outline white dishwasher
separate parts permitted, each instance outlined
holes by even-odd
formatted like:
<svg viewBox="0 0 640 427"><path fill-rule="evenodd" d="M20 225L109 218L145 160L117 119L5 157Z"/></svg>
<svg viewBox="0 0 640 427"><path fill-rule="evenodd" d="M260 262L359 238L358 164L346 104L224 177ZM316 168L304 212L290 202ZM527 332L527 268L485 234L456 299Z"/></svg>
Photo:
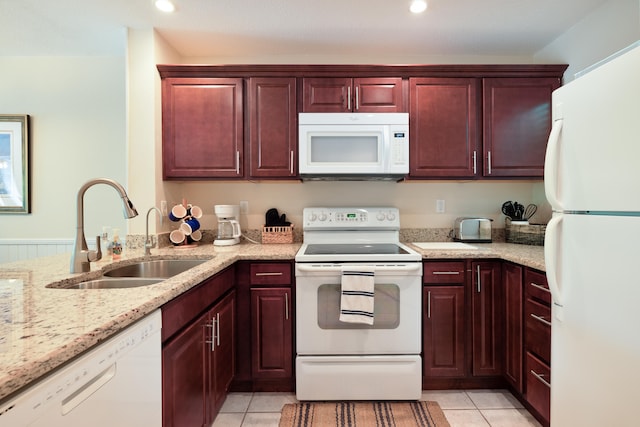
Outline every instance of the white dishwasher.
<svg viewBox="0 0 640 427"><path fill-rule="evenodd" d="M162 426L161 335L161 310L152 313L33 385L15 397L0 404L0 427L36 426L59 427L91 426L95 427Z"/></svg>

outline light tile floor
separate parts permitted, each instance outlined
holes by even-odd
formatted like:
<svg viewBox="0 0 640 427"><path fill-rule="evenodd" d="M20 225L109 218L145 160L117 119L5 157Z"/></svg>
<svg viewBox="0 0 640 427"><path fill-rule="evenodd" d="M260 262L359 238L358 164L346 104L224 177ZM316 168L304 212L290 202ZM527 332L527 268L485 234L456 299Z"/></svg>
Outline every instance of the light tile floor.
<svg viewBox="0 0 640 427"><path fill-rule="evenodd" d="M452 427L540 427L540 425L510 392L506 390L444 390L442 391L423 391L422 400L437 401L443 410L447 419ZM294 393L230 393L212 427L278 427L281 409L284 404L297 402Z"/></svg>

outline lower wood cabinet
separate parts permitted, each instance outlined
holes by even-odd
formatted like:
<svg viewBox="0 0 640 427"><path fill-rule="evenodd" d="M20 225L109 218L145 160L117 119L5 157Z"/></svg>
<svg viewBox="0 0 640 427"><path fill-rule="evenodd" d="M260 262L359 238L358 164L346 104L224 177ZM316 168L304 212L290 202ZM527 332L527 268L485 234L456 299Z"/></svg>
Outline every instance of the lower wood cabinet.
<svg viewBox="0 0 640 427"><path fill-rule="evenodd" d="M523 273L524 267L510 263L503 263L503 273L502 271L505 314L505 342L504 375L507 380L518 393L522 393L524 381L523 376L523 291Z"/></svg>
<svg viewBox="0 0 640 427"><path fill-rule="evenodd" d="M293 391L295 382L293 367L294 346L293 331L295 309L294 305L293 266L292 262L239 262L237 267L238 313L238 349L236 360L237 371L230 389L236 391Z"/></svg>
<svg viewBox="0 0 640 427"><path fill-rule="evenodd" d="M471 298L472 312L471 316L472 326L472 375L477 376L502 376L503 349L503 319L504 311L502 301L501 262L496 261L471 262Z"/></svg>
<svg viewBox="0 0 640 427"><path fill-rule="evenodd" d="M440 378L465 378L466 372L465 341L466 337L465 292L465 262L461 260L445 261L424 261L423 268L423 344L423 375L425 379Z"/></svg>
<svg viewBox="0 0 640 427"><path fill-rule="evenodd" d="M257 288L251 289L252 343L252 375L254 379L292 378L293 374L292 319L291 312L291 288L281 288Z"/></svg>
<svg viewBox="0 0 640 427"><path fill-rule="evenodd" d="M526 401L530 406L535 417L546 427L550 424L551 359L551 296L545 274L536 270L526 269L524 277L525 288L524 317L524 350L526 355L525 366L525 375L524 396Z"/></svg>
<svg viewBox="0 0 640 427"><path fill-rule="evenodd" d="M466 373L465 358L465 307L464 300L465 290L463 285L447 286L425 286L423 291L424 295L423 332L423 375L427 377L465 377Z"/></svg>
<svg viewBox="0 0 640 427"><path fill-rule="evenodd" d="M221 407L234 374L235 354L235 294L232 269L210 279L167 304L163 308L163 340L162 363L163 427L184 427L210 425Z"/></svg>

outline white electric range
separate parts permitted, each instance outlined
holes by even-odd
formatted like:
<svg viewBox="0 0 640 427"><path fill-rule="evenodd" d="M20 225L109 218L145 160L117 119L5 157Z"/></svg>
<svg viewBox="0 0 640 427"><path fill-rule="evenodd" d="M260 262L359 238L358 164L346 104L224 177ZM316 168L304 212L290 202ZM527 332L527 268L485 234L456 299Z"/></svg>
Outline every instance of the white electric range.
<svg viewBox="0 0 640 427"><path fill-rule="evenodd" d="M334 207L330 208L305 208L303 212L303 230L304 242L296 256L296 392L298 400L415 400L421 397L421 356L422 267L420 254L399 242L400 218L398 209L391 207ZM374 319L372 325L339 321L342 273L343 267L365 266L374 270Z"/></svg>

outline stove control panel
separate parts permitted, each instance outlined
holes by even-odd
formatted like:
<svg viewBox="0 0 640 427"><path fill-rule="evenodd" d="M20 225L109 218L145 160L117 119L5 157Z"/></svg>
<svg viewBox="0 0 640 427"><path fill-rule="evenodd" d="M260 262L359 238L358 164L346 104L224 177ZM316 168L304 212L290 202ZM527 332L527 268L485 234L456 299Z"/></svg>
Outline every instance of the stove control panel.
<svg viewBox="0 0 640 427"><path fill-rule="evenodd" d="M389 207L368 207L364 208L348 207L334 207L326 208L319 207L315 208L304 208L303 213L303 226L305 230L314 229L400 229L399 212L397 208Z"/></svg>

